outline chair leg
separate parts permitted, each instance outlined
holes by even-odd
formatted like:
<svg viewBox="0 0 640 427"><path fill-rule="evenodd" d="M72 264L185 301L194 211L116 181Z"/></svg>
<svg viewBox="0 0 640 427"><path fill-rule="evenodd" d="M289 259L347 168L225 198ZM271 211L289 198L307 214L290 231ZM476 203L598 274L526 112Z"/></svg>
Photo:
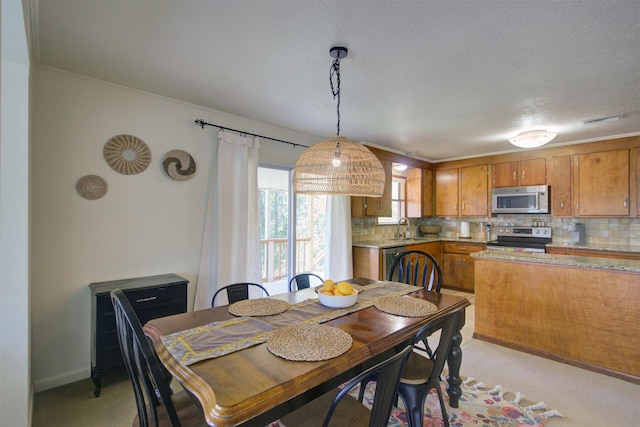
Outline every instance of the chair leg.
<svg viewBox="0 0 640 427"><path fill-rule="evenodd" d="M424 419L424 403L429 390L422 386L410 386L401 383L399 388L398 393L405 407L409 427L423 427Z"/></svg>
<svg viewBox="0 0 640 427"><path fill-rule="evenodd" d="M440 404L444 427L449 427L448 413L447 415L445 404L440 387L436 388Z"/></svg>

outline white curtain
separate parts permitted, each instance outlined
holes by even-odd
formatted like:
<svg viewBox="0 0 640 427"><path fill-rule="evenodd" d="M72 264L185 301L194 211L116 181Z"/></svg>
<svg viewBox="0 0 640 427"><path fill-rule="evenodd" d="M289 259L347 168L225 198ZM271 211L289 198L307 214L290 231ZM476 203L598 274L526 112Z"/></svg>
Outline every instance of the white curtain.
<svg viewBox="0 0 640 427"><path fill-rule="evenodd" d="M327 199L326 226L325 241L325 266L324 277L337 280L349 279L353 277L352 258L351 210L350 205L351 200L349 196L345 196L329 195Z"/></svg>
<svg viewBox="0 0 640 427"><path fill-rule="evenodd" d="M194 310L211 307L211 299L216 290L226 285L239 282L248 282L261 283L261 266L259 224L258 185L257 173L258 169L258 138L242 136L221 130L218 134L217 153L209 187L209 195L199 271L197 280ZM227 304L226 296L222 295L216 299L216 305Z"/></svg>

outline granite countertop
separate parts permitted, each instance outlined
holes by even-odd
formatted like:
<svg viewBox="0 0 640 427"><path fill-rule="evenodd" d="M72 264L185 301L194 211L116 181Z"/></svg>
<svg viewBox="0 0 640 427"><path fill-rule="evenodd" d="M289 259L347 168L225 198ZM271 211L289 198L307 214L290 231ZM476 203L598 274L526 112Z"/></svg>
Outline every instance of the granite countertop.
<svg viewBox="0 0 640 427"><path fill-rule="evenodd" d="M631 253L640 253L640 245L620 245L599 243L579 244L563 242L553 242L546 245L546 247L553 248L577 249L581 249L599 251L609 251Z"/></svg>
<svg viewBox="0 0 640 427"><path fill-rule="evenodd" d="M483 251L472 253L471 256L477 259L491 259L533 263L571 267L586 268L631 272L640 273L640 260L630 260L609 258L591 257L576 256L557 254L541 253L519 252L509 252L490 250Z"/></svg>
<svg viewBox="0 0 640 427"><path fill-rule="evenodd" d="M468 238L442 237L435 235L433 236L427 236L396 240L374 240L357 242L352 244L353 247L357 247L376 248L380 249L403 246L404 247L418 244L436 242L449 242L468 243L485 244L488 242L484 239Z"/></svg>

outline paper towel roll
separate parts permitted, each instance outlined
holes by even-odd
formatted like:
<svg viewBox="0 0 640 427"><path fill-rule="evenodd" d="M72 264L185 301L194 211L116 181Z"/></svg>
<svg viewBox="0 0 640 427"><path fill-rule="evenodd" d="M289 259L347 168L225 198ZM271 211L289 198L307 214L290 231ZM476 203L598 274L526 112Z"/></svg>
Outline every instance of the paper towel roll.
<svg viewBox="0 0 640 427"><path fill-rule="evenodd" d="M469 223L467 222L461 222L460 234L460 238L461 237L465 238L470 237Z"/></svg>

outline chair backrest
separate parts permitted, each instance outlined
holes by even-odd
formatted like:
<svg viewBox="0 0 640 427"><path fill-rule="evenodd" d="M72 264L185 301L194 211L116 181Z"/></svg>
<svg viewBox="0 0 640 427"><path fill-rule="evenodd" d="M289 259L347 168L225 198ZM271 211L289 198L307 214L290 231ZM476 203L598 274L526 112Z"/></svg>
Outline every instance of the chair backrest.
<svg viewBox="0 0 640 427"><path fill-rule="evenodd" d="M110 294L114 309L117 333L125 366L133 387L140 425L144 427L158 425L158 415L157 410L160 399L172 426L180 426L180 422L171 397L170 382L163 373L159 362L149 340L142 330L142 326L123 290L115 289Z"/></svg>
<svg viewBox="0 0 640 427"><path fill-rule="evenodd" d="M405 364L413 348L410 344L402 350L386 360L364 371L349 381L334 399L331 404L328 412L323 423L323 427L328 426L331 418L340 400L354 387L367 378L374 376L377 378L377 382L373 399L369 427L373 427L386 426L388 422L398 389L401 374Z"/></svg>
<svg viewBox="0 0 640 427"><path fill-rule="evenodd" d="M392 281L400 282L422 287L430 291L440 292L442 284L442 271L436 259L428 253L421 251L407 251L398 257L391 266L387 280Z"/></svg>
<svg viewBox="0 0 640 427"><path fill-rule="evenodd" d="M269 296L268 291L261 285L256 283L246 282L236 283L225 286L217 290L213 296L211 302L211 306L214 307L216 298L220 293L225 292L228 300L228 305L238 301L249 299L249 288L253 287L261 289L265 296Z"/></svg>
<svg viewBox="0 0 640 427"><path fill-rule="evenodd" d="M318 285L321 285L324 281L320 276L313 273L300 273L292 278L289 283L289 291L291 292L296 290L310 288L313 282L317 282Z"/></svg>
<svg viewBox="0 0 640 427"><path fill-rule="evenodd" d="M418 343L426 339L440 326L440 335L438 345L430 357L433 362L433 366L428 383L440 377L449 353L452 342L453 336L457 328L461 311L456 311L437 319L433 320L421 328L415 336L413 342L414 346Z"/></svg>

